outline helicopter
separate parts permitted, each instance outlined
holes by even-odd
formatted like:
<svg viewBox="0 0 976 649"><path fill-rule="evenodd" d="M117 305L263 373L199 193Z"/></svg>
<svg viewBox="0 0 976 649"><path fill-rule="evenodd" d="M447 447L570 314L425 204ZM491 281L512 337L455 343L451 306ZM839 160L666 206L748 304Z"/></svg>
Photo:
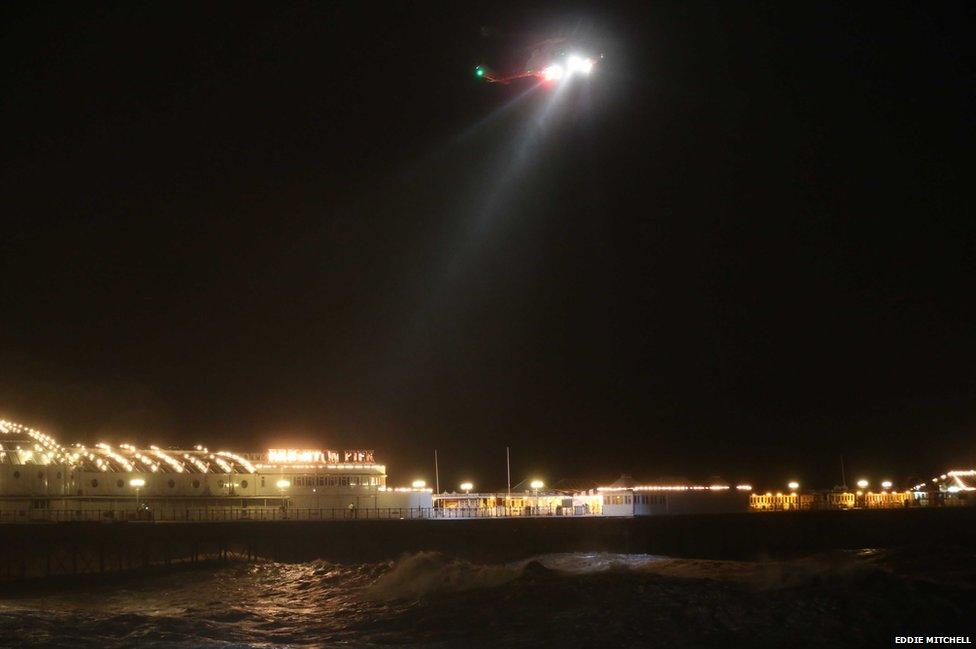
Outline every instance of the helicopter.
<svg viewBox="0 0 976 649"><path fill-rule="evenodd" d="M525 64L520 70L507 74L499 74L482 64L475 66L475 76L488 82L506 84L519 79L534 78L544 82L557 82L578 75L587 76L592 73L598 60L603 59L603 53L596 56L588 54L584 48L574 47L568 38L551 38L540 42L530 48L530 52Z"/></svg>

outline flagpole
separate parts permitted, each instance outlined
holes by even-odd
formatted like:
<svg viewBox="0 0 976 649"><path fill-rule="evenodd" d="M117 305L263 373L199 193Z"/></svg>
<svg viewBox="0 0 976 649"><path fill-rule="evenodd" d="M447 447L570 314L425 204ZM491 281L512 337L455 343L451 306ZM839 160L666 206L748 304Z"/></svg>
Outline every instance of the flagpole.
<svg viewBox="0 0 976 649"><path fill-rule="evenodd" d="M435 475L435 492L440 494L439 485L439 479L438 458L437 451L435 448L434 453Z"/></svg>

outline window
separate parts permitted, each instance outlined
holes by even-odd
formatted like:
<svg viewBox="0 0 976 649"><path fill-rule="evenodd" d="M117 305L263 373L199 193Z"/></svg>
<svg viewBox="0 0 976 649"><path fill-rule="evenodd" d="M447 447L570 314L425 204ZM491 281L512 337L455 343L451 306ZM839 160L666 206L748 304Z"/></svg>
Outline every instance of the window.
<svg viewBox="0 0 976 649"><path fill-rule="evenodd" d="M119 479L116 484L118 488L122 488L124 485L124 484L123 480Z"/></svg>
<svg viewBox="0 0 976 649"><path fill-rule="evenodd" d="M91 485L93 488L98 486L98 480L93 478L92 480L91 478Z"/></svg>
<svg viewBox="0 0 976 649"><path fill-rule="evenodd" d="M260 486L263 487L265 486L265 478L263 475L261 478L261 482Z"/></svg>
<svg viewBox="0 0 976 649"><path fill-rule="evenodd" d="M198 479L194 479L192 483L193 488L199 488L200 484L200 482Z"/></svg>
<svg viewBox="0 0 976 649"><path fill-rule="evenodd" d="M317 486L324 486L324 477L322 476L318 476L316 482L317 482Z"/></svg>
<svg viewBox="0 0 976 649"><path fill-rule="evenodd" d="M240 484L240 485L242 489L246 489L248 486L248 481L246 480L242 480Z"/></svg>
<svg viewBox="0 0 976 649"><path fill-rule="evenodd" d="M168 485L170 488L174 488L175 486L175 482L172 478L168 481Z"/></svg>
<svg viewBox="0 0 976 649"><path fill-rule="evenodd" d="M44 479L44 475L43 471L39 471L38 474L38 478L39 480L43 480Z"/></svg>
<svg viewBox="0 0 976 649"><path fill-rule="evenodd" d="M14 471L13 476L15 479L19 479L20 475L20 472L18 471Z"/></svg>

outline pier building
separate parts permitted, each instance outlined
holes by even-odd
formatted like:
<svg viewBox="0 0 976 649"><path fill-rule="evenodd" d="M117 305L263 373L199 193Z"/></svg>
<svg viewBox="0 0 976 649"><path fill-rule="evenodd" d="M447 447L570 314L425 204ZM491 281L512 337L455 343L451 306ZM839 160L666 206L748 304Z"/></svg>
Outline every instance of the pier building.
<svg viewBox="0 0 976 649"><path fill-rule="evenodd" d="M886 489L879 491L863 490L851 491L838 488L830 491L778 492L774 493L770 492L753 494L750 498L749 507L751 511L793 511L861 509L892 509L909 507L916 504L911 491Z"/></svg>
<svg viewBox="0 0 976 649"><path fill-rule="evenodd" d="M920 506L947 506L951 507L976 505L976 469L968 470L950 470L940 475L933 477L930 481L917 484L912 488L912 495L916 503Z"/></svg>
<svg viewBox="0 0 976 649"><path fill-rule="evenodd" d="M523 492L477 493L445 493L433 495L434 516L442 518L475 518L517 516L587 516L603 514L602 497L594 490L578 492L553 490L545 491L536 490Z"/></svg>
<svg viewBox="0 0 976 649"><path fill-rule="evenodd" d="M607 516L647 516L669 514L723 513L749 511L749 494L753 488L749 485L731 485L720 479L715 479L706 484L690 484L684 481L663 480L647 484L638 483L628 475L623 475L612 484L596 490L601 496L603 513Z"/></svg>
<svg viewBox="0 0 976 649"><path fill-rule="evenodd" d="M39 510L137 512L147 510L170 513L176 519L179 512L228 509L258 512L265 510L331 510L431 508L431 490L421 487L395 488L387 486L386 466L375 461L373 450L338 450L272 449L262 453L241 453L224 450L213 451L201 445L188 449L140 448L130 444L113 445L105 444L64 446L46 433L12 422L0 420L0 518L27 518Z"/></svg>

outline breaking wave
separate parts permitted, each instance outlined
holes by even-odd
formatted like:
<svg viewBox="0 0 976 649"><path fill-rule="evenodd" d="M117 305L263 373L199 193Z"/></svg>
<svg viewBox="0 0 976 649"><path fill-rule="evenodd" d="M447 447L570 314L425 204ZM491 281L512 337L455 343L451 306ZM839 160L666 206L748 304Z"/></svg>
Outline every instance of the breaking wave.
<svg viewBox="0 0 976 649"><path fill-rule="evenodd" d="M450 559L434 552L422 552L405 556L396 562L370 586L364 591L367 597L378 600L410 599L438 593L459 592L479 588L499 586L515 579L519 574L519 569L510 565L479 565L456 559Z"/></svg>
<svg viewBox="0 0 976 649"><path fill-rule="evenodd" d="M365 596L375 600L411 599L426 596L500 586L528 574L538 576L549 572L571 574L592 574L600 572L644 569L664 558L651 555L629 555L602 553L585 554L581 553L551 554L506 564L479 564L451 557L435 552L421 552L405 555L396 561L365 590Z"/></svg>

